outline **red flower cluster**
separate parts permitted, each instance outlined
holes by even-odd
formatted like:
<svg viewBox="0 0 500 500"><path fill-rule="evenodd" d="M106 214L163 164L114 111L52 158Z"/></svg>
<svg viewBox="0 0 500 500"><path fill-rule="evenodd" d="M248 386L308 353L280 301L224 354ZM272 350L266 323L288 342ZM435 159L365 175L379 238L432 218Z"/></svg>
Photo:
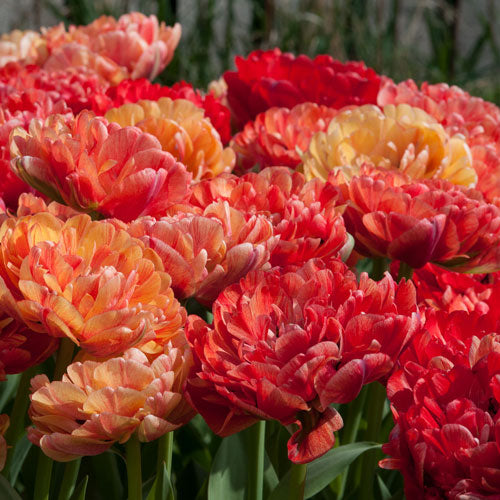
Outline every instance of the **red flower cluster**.
<svg viewBox="0 0 500 500"><path fill-rule="evenodd" d="M391 401L396 425L390 436L390 442L383 447L383 451L392 457L381 462L381 467L398 469L404 474L406 498L416 499L441 498L459 499L468 498L496 498L500 489L500 443L499 439L500 371L499 313L490 309L488 315L458 311L451 313L432 313L427 320L426 331L414 337L411 348L405 351L401 369L392 375L387 385L388 395ZM498 310L499 290L495 290L491 305Z"/></svg>
<svg viewBox="0 0 500 500"><path fill-rule="evenodd" d="M226 436L247 427L259 419L275 419L295 430L288 443L289 459L299 463L309 462L329 450L334 444L334 432L343 425L340 415L330 407L330 403L346 403L355 398L363 385L385 377L392 371L396 357L419 327L420 322L416 313L414 288L411 283L403 282L398 285L387 275L378 285L363 274L360 283L341 261L330 261L328 265L319 260L309 262L295 272L276 269L268 272L251 272L238 283L223 291L213 306L214 321L212 326L195 316L189 317L186 334L194 352L195 366L186 388L189 400L216 433Z"/></svg>
<svg viewBox="0 0 500 500"><path fill-rule="evenodd" d="M487 303L491 296L495 283L498 283L499 273L489 274L466 274L450 271L431 264L427 264L423 267L415 270L412 279L416 287L418 301L423 307L428 306L432 308L449 312L461 310L470 312L476 310L486 313Z"/></svg>
<svg viewBox="0 0 500 500"><path fill-rule="evenodd" d="M341 191L347 206L344 214L347 230L355 237L357 250L363 255L386 256L394 260L400 260L417 269L430 262L464 272L493 272L500 269L500 210L497 206L486 203L478 191L461 187L439 179L413 181L402 174L384 173L366 168L362 175L357 176L348 181L343 174L332 174L328 180Z"/></svg>
<svg viewBox="0 0 500 500"><path fill-rule="evenodd" d="M337 255L347 258L352 248L352 241L346 233L343 220L339 212L336 193L332 186L314 181L306 182L303 175L283 167L272 167L257 173L249 173L241 177L232 175L220 176L214 179L204 181L193 187L191 202L194 206L204 209L214 202L225 201L231 206L251 217L255 215L265 215L272 223L274 234L279 236L279 241L271 254L270 261L273 266L300 265L312 258L327 258Z"/></svg>
<svg viewBox="0 0 500 500"><path fill-rule="evenodd" d="M258 50L249 54L248 58L237 56L235 60L237 70L224 72L224 78L228 86L227 98L235 120L240 127L261 113L274 106L291 108L300 103L311 102L339 109L348 105L376 104L381 81L380 76L361 62L340 63L327 55L321 55L311 59L305 55L295 56L289 53L282 53L278 48L267 51Z"/></svg>

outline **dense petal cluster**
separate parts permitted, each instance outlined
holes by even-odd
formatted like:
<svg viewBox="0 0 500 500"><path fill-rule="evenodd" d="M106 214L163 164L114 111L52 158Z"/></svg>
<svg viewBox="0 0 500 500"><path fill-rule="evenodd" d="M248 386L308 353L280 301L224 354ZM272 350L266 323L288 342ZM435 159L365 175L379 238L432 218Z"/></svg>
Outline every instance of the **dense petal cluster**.
<svg viewBox="0 0 500 500"><path fill-rule="evenodd" d="M347 181L342 174L331 175L329 181L340 188L347 204L344 216L347 230L355 237L357 250L364 255L380 256L402 261L414 268L420 268L430 261L454 270L479 273L498 271L500 266L500 209L496 206L486 203L479 192L436 179L416 182L405 176L365 169L364 173Z"/></svg>
<svg viewBox="0 0 500 500"><path fill-rule="evenodd" d="M236 71L228 71L223 75L227 85L227 98L237 124L241 126L253 119L260 113L272 107L284 107L291 108L300 103L311 102L339 109L349 105L375 104L380 86L381 78L371 68L367 68L362 62L352 62L342 63L326 55L320 55L312 59L304 55L295 56L289 53L282 53L278 48L267 51L258 50L249 54L246 59L239 56L235 57Z"/></svg>
<svg viewBox="0 0 500 500"><path fill-rule="evenodd" d="M51 115L46 121L32 120L28 132L18 127L12 134L11 154L14 158L12 166L18 175L40 191L58 201L62 201L78 210L98 213L128 221L142 215L163 216L169 206L184 201L189 194L190 175L183 164L176 162L173 156L161 149L161 145L157 139L135 127L121 127L83 110L78 116L67 120L62 115Z"/></svg>
<svg viewBox="0 0 500 500"><path fill-rule="evenodd" d="M241 177L231 176L222 176L194 185L191 203L204 209L214 202L223 201L250 217L257 215L266 217L271 221L274 234L280 238L271 255L270 261L273 266L300 265L312 258L327 258L337 255L347 257L352 247L352 241L346 233L344 223L337 206L338 197L332 186L313 181L306 183L304 176L285 167L272 167L257 173L250 173Z"/></svg>
<svg viewBox="0 0 500 500"><path fill-rule="evenodd" d="M129 347L140 346L146 352L154 352L163 344L181 335L186 313L175 298L170 285L171 280L157 255L123 230L124 224L117 221L93 221L86 215L73 216L64 222L48 212L41 212L36 215L7 219L0 228L0 307L14 318L35 331L57 337L67 337L94 356L105 357L122 353Z"/></svg>
<svg viewBox="0 0 500 500"><path fill-rule="evenodd" d="M31 407L29 411L33 426L28 431L28 436L31 441L42 448L45 454L57 461L69 461L82 456L100 454L117 442L125 443L134 432L141 441L151 441L179 427L189 421L195 413L182 396L182 386L192 363L189 348L167 345L164 352L150 362L143 352L133 348L128 350L120 357L101 362L91 361L77 362L70 365L61 381L50 382L44 374L32 379Z"/></svg>
<svg viewBox="0 0 500 500"><path fill-rule="evenodd" d="M471 311L478 310L484 313L489 309L485 309L495 286L499 281L500 272L488 275L482 274L465 274L447 270L432 264L427 264L422 268L415 270L412 279L416 287L418 301L435 309L451 312L456 310Z"/></svg>
<svg viewBox="0 0 500 500"><path fill-rule="evenodd" d="M388 80L383 84L378 96L378 104L382 106L389 104L399 104L404 103L423 109L441 123L450 135L457 134L463 135L471 150L474 167L478 174L477 188L483 192L490 202L500 198L500 108L480 98L472 96L456 86L449 86L444 83L432 85L424 82L420 88L411 80L397 84Z"/></svg>
<svg viewBox="0 0 500 500"><path fill-rule="evenodd" d="M473 167L470 151L462 136L449 136L441 125L421 109L402 104L397 106L389 105L382 110L373 105L349 108L338 113L330 122L327 132L319 132L311 139L309 148L303 158L302 169L308 179L316 177L326 180L330 171L342 166L352 167L355 173L363 163L371 163L380 168L399 170L414 179L443 178L457 184L468 186L475 184L477 175Z"/></svg>
<svg viewBox="0 0 500 500"><path fill-rule="evenodd" d="M420 322L415 313L414 287L409 283L395 284L388 275L378 284L362 275L360 282L340 261L331 261L327 266L321 261L311 261L295 272L285 272L277 269L267 272L251 272L238 283L223 291L213 305L214 323L209 325L195 315L189 318L186 334L195 356L195 367L186 386L188 398L214 431L223 436L239 431L259 419L275 419L295 430L288 443L289 457L294 462L308 462L328 451L334 444L334 431L342 427L342 418L329 405L333 403L345 403L355 398L363 385L387 376L392 369L399 353L419 327Z"/></svg>
<svg viewBox="0 0 500 500"><path fill-rule="evenodd" d="M396 424L383 450L392 457L381 461L381 467L399 469L404 475L406 496L413 499L442 498L458 499L469 498L496 498L500 492L499 412L500 404L500 340L497 332L500 325L498 312L493 320L475 312L456 311L450 314L434 313L428 321L428 331L415 337L416 346L405 353L413 353L414 357L403 362L403 368L392 375L387 386ZM497 292L496 305L500 296Z"/></svg>
<svg viewBox="0 0 500 500"><path fill-rule="evenodd" d="M326 130L330 121L338 113L335 109L313 103L302 103L290 109L273 107L258 115L255 120L246 124L242 132L235 135L230 144L237 154L238 172L246 172L256 167L260 169L270 166L280 165L295 168L301 163L300 154L308 149L311 137L317 132Z"/></svg>
<svg viewBox="0 0 500 500"><path fill-rule="evenodd" d="M55 103L62 100L74 113L90 108L93 95L104 93L108 86L100 81L96 74L84 68L67 68L57 71L48 71L38 66L32 65L24 65L17 63L10 63L0 69L0 97L3 109L8 109L12 112L17 111L30 111L35 112L41 96ZM32 94L35 89L40 92Z"/></svg>
<svg viewBox="0 0 500 500"><path fill-rule="evenodd" d="M158 220L151 218L141 218L131 223L128 230L131 235L141 240L158 254L172 278L172 288L179 299L194 297L203 304L211 304L225 287L234 283L254 269L260 269L267 264L278 239L273 233L271 222L266 217L256 215L246 218L242 212L229 206L227 202L219 202L210 205L199 215L181 213Z"/></svg>
<svg viewBox="0 0 500 500"><path fill-rule="evenodd" d="M230 122L230 110L211 94L203 95L199 90L195 90L191 84L184 82L178 82L171 87L154 84L145 79L132 80L127 79L122 81L118 85L109 87L105 93L94 95L92 99L92 109L98 114L104 115L109 109L118 107L128 103L134 103L141 100L151 100L155 101L163 97L167 97L171 99L182 99L189 100L198 107L204 109L205 115L211 122L218 132L224 144L228 143L231 137Z"/></svg>
<svg viewBox="0 0 500 500"><path fill-rule="evenodd" d="M234 166L235 154L231 148L223 148L219 135L208 118L204 118L203 110L184 98L173 100L167 97L162 97L156 101L141 100L136 103L130 103L108 110L105 117L109 122L118 123L121 127L134 126L157 137L164 151L167 151L183 163L192 174L195 181L204 178L213 177L223 172L230 172Z"/></svg>
<svg viewBox="0 0 500 500"><path fill-rule="evenodd" d="M146 16L138 12L123 15L117 20L112 17L102 16L86 26L70 26L67 32L62 24L43 32L43 36L50 54L44 65L45 69L56 70L79 66L90 67L106 81L115 84L126 78L136 79L146 77L152 80L170 63L181 36L181 28L179 24L169 27L163 23L159 24L155 16Z"/></svg>

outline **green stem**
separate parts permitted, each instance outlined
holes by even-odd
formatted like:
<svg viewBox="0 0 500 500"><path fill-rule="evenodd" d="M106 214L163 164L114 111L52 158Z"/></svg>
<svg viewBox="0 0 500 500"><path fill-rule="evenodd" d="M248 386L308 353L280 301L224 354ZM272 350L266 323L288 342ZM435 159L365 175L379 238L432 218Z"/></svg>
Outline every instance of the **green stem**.
<svg viewBox="0 0 500 500"><path fill-rule="evenodd" d="M73 354L75 345L69 338L63 338L61 341L58 352L57 351L56 363L54 371L54 380L60 380L65 372L67 367L71 362L73 358Z"/></svg>
<svg viewBox="0 0 500 500"><path fill-rule="evenodd" d="M376 281L380 281L384 276L385 271L388 269L389 261L384 257L375 257L372 259L373 263L371 275L371 278Z"/></svg>
<svg viewBox="0 0 500 500"><path fill-rule="evenodd" d="M14 447L17 442L23 433L25 426L25 419L30 401L29 397L30 387L30 381L36 373L37 367L35 365L24 372L23 371L19 384L10 416L10 425L6 432L5 437L6 441L9 446Z"/></svg>
<svg viewBox="0 0 500 500"><path fill-rule="evenodd" d="M367 411L365 414L367 421L366 441L380 442L380 432L384 407L387 396L385 387L379 383L375 382L370 385L368 398ZM362 460L360 494L358 498L361 500L373 500L374 474L377 463L378 450L367 451Z"/></svg>
<svg viewBox="0 0 500 500"><path fill-rule="evenodd" d="M141 452L140 443L136 435L134 433L126 443L126 460L128 483L128 500L142 500L142 483L141 460Z"/></svg>
<svg viewBox="0 0 500 500"><path fill-rule="evenodd" d="M305 483L307 471L307 464L292 464L291 469L290 481L290 485L289 493L287 498L290 500L303 500L304 496L305 488Z"/></svg>
<svg viewBox="0 0 500 500"><path fill-rule="evenodd" d="M368 392L368 387L365 386L356 399L349 404L346 423L342 431L342 444L349 444L355 442L356 440ZM339 476L338 491L337 498L342 499L344 494L349 470L347 470Z"/></svg>
<svg viewBox="0 0 500 500"><path fill-rule="evenodd" d="M168 478L172 485L171 475L173 443L173 431L166 434L160 438L158 444L157 467L157 485L155 495L155 500L162 500L164 487L163 480L163 468L165 463Z"/></svg>
<svg viewBox="0 0 500 500"><path fill-rule="evenodd" d="M402 261L400 261L399 269L398 273L398 277L397 282L401 281L404 277L407 281L411 279L413 275L413 268L411 267L406 263Z"/></svg>
<svg viewBox="0 0 500 500"><path fill-rule="evenodd" d="M51 479L53 463L53 460L47 456L46 456L40 448L38 458L36 476L33 500L49 500L49 496Z"/></svg>
<svg viewBox="0 0 500 500"><path fill-rule="evenodd" d="M48 500L49 496L52 471L53 463L52 459L46 456L40 448L37 466L34 496L34 500ZM54 380L58 380L62 378L68 364L71 362L74 349L74 344L69 338L64 338L61 342L57 353L55 369L54 370Z"/></svg>
<svg viewBox="0 0 500 500"><path fill-rule="evenodd" d="M81 463L81 459L76 459L66 463L64 471L63 479L61 484L59 493L58 500L69 500L74 491Z"/></svg>
<svg viewBox="0 0 500 500"><path fill-rule="evenodd" d="M265 439L265 421L262 420L252 426L247 432L248 466L248 500L262 500L263 496L264 460L265 451L264 447Z"/></svg>

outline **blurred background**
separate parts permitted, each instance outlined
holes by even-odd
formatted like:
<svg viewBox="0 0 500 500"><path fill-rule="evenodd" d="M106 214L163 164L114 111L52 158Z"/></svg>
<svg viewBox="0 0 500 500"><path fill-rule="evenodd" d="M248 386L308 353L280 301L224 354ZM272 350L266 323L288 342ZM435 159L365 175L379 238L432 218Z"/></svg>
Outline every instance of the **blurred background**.
<svg viewBox="0 0 500 500"><path fill-rule="evenodd" d="M340 60L364 60L368 65L398 81L413 77L416 81L445 82L458 85L476 95L500 104L500 0L126 0L0 0L0 32L15 29L36 29L62 22L69 24L86 24L102 14L118 16L133 9L155 15L170 24L176 21L182 23L183 35L174 60L159 79L164 83L170 84L181 79L186 80L201 88L233 66L235 54L248 54L251 50L279 46L282 50L312 55L327 53Z"/></svg>

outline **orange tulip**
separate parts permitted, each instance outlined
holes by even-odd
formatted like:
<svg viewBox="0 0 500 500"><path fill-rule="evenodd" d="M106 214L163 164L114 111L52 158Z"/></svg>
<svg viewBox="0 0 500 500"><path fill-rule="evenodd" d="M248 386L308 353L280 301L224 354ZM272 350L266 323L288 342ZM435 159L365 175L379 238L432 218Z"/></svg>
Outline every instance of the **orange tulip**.
<svg viewBox="0 0 500 500"><path fill-rule="evenodd" d="M141 215L162 216L170 205L184 201L188 195L190 177L184 165L175 161L172 155L161 150L161 146L156 138L134 127L121 128L117 125L108 123L104 118L94 116L91 112L83 111L73 119L66 120L60 115L52 115L44 122L34 119L30 124L29 131L19 128L12 131L11 142L12 167L20 177L54 200L63 202L81 211L97 212L107 217L115 217L127 221L132 220Z"/></svg>
<svg viewBox="0 0 500 500"><path fill-rule="evenodd" d="M151 134L158 138L164 151L167 151L183 163L192 174L195 181L202 178L213 177L222 172L230 172L234 166L235 158L234 151L230 148L223 148L219 135L208 118L204 117L204 110L187 100L162 97L156 101L142 100L135 103L129 103L108 111L105 116L108 121L117 123L122 127L135 126L146 132Z"/></svg>
<svg viewBox="0 0 500 500"><path fill-rule="evenodd" d="M177 301L170 286L171 280L157 255L127 233L119 221L92 221L88 215L73 216L64 222L51 214L42 212L35 215L6 220L0 229L0 308L36 332L47 333L55 337L67 337L94 356L105 357L119 354L132 346L139 346L146 352L156 352L159 346L181 334L187 314Z"/></svg>
<svg viewBox="0 0 500 500"><path fill-rule="evenodd" d="M82 456L99 454L110 448L115 442L124 443L135 432L141 441L152 441L188 422L195 413L183 398L182 387L192 364L190 348L166 345L163 353L150 362L144 353L134 348L127 350L122 357L99 362L91 361L77 362L70 365L61 381L50 382L44 374L32 379L31 405L29 412L33 425L28 431L28 438L41 448L46 455L57 461L69 461Z"/></svg>
<svg viewBox="0 0 500 500"><path fill-rule="evenodd" d="M382 86L377 99L380 106L405 103L422 109L438 121L450 135L459 134L463 135L472 152L473 166L478 175L477 189L481 191L490 202L500 198L500 108L492 103L471 95L460 88L442 83L431 85L424 82L419 89L413 80L409 80L396 84L390 80L386 80Z"/></svg>

